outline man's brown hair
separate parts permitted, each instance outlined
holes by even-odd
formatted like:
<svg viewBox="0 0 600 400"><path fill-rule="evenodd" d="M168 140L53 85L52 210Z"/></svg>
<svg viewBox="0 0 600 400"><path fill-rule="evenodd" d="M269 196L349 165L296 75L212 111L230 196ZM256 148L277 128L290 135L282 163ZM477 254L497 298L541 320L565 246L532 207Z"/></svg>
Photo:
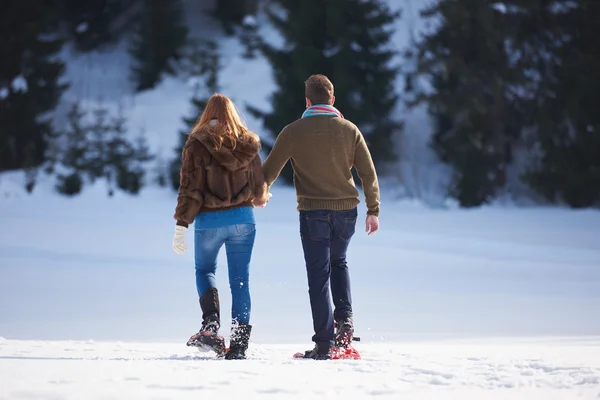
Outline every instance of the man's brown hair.
<svg viewBox="0 0 600 400"><path fill-rule="evenodd" d="M313 105L318 104L326 104L331 105L333 101L334 92L334 88L332 82L325 76L320 74L316 74L310 76L305 82L305 95L310 101Z"/></svg>

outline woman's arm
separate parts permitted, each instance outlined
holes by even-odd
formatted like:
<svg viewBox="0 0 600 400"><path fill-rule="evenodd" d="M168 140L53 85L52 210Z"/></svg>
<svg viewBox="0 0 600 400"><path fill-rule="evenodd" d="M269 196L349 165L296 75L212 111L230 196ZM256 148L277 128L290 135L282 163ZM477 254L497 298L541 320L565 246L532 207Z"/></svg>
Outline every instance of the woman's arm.
<svg viewBox="0 0 600 400"><path fill-rule="evenodd" d="M251 186L254 198L253 200L253 204L259 206L266 204L267 200L267 187L263 170L262 165L260 154L257 154L252 161L249 167L249 182Z"/></svg>
<svg viewBox="0 0 600 400"><path fill-rule="evenodd" d="M177 204L174 217L177 221L177 225L186 227L193 222L204 203L203 191L205 175L201 160L201 149L202 145L195 140L191 140L184 148L182 155L182 167L180 173L180 185L178 193Z"/></svg>

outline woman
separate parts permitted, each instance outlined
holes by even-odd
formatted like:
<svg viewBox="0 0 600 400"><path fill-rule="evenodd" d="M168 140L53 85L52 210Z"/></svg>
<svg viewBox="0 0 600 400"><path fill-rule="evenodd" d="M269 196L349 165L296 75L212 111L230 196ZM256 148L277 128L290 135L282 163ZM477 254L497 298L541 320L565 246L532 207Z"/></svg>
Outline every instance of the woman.
<svg viewBox="0 0 600 400"><path fill-rule="evenodd" d="M259 151L261 147L259 138L243 125L232 101L222 94L215 94L208 101L204 111L192 131L183 149L180 187L174 216L177 221L173 243L174 251L180 254L186 250L185 233L189 225L194 223L194 239L196 282L202 314L201 330L190 338L187 345L209 348L228 359L245 359L251 331L250 319L251 303L248 281L250 261L255 239L255 225L253 206L264 207L268 200ZM232 329L229 349L226 353L224 340L218 333L220 326L220 304L215 278L217 255L224 244L226 249L232 300Z"/></svg>

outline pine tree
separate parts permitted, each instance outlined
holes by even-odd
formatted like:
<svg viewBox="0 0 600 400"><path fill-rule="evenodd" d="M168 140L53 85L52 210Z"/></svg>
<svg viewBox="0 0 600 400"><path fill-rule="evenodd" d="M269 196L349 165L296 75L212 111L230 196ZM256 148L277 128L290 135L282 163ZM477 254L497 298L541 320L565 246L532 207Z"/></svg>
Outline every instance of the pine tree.
<svg viewBox="0 0 600 400"><path fill-rule="evenodd" d="M187 40L189 30L186 25L183 16L183 8L181 0L144 0L134 30L134 35L131 42L130 52L135 62L132 68L132 75L136 91L142 91L154 88L162 79L163 74L176 75L176 65L182 58Z"/></svg>
<svg viewBox="0 0 600 400"><path fill-rule="evenodd" d="M244 53L242 53L242 57L249 59L254 59L259 51L261 43L261 38L259 34L258 27L256 20L253 16L247 16L244 20L239 31L238 36L239 40L242 45L244 49Z"/></svg>
<svg viewBox="0 0 600 400"><path fill-rule="evenodd" d="M503 13L490 0L440 0L422 12L422 17L439 19L438 27L434 32L426 34L417 44L417 75L426 76L433 87L429 92L421 91L412 105L426 102L430 114L435 124L432 146L442 161L450 165L454 172L450 195L456 198L463 207L477 206L491 201L506 184L506 168L512 160L512 147L520 136L524 123L524 109L517 94L519 88L526 80L522 71L513 65L510 52L506 47L508 21Z"/></svg>
<svg viewBox="0 0 600 400"><path fill-rule="evenodd" d="M219 91L218 74L221 67L217 44L213 41L201 41L196 44L189 61L196 68L189 73L196 82L194 95L191 101L193 111L192 116L183 119L186 129L179 132L179 139L178 144L175 149L175 156L170 163L169 168L170 181L173 189L178 191L180 183L180 173L182 162L182 152L190 132L202 113L210 96Z"/></svg>
<svg viewBox="0 0 600 400"><path fill-rule="evenodd" d="M127 26L127 16L139 0L60 0L54 2L62 23L66 28L67 36L77 50L82 52L86 52L102 48L103 46L116 43L124 29L120 29L119 25Z"/></svg>
<svg viewBox="0 0 600 400"><path fill-rule="evenodd" d="M91 158L91 171L94 178L104 178L108 188L108 195L112 196L117 188L131 194L137 194L143 186L143 179L145 175L144 163L153 159L143 136L139 136L134 143L130 142L127 137L126 124L125 118L120 114L107 121L108 111L102 107L94 111L96 120L91 129L93 139L92 147L95 157Z"/></svg>
<svg viewBox="0 0 600 400"><path fill-rule="evenodd" d="M600 26L597 20L600 10L600 4L593 0L583 0L579 2L559 4L550 1L534 2L530 1L520 5L520 14L530 18L521 24L528 31L517 39L522 54L528 55L531 65L536 61L539 80L537 90L531 101L533 110L531 123L539 148L539 157L536 164L525 173L524 179L536 191L552 202L564 202L574 208L600 206L600 115L598 111L598 94L600 90ZM536 22L536 29L529 28L532 20Z"/></svg>
<svg viewBox="0 0 600 400"><path fill-rule="evenodd" d="M153 160L154 156L151 153L144 135L140 134L132 143L126 143L126 151L122 154L117 153L118 156L115 163L117 187L124 192L131 194L138 194L144 185L144 179L146 175L146 163Z"/></svg>
<svg viewBox="0 0 600 400"><path fill-rule="evenodd" d="M143 135L138 136L133 142L127 138L126 121L122 115L111 117L107 108L100 107L92 111L93 117L91 122L85 121L89 113L82 111L75 103L69 114L69 127L61 137L63 144L63 152L58 155L57 160L56 172L58 180L57 189L60 193L67 195L75 195L81 192L86 182L94 183L98 180L104 180L107 185L107 194L112 197L116 189L132 194L137 194L143 186L146 173L146 163L153 159Z"/></svg>
<svg viewBox="0 0 600 400"><path fill-rule="evenodd" d="M57 20L53 8L47 7L47 3L37 0L8 1L0 14L0 36L4 38L0 47L0 124L0 171L35 168L44 162L49 139L53 134L51 115L67 85L59 81L64 72L64 64L56 58L63 44L56 36Z"/></svg>
<svg viewBox="0 0 600 400"><path fill-rule="evenodd" d="M221 24L227 35L233 35L235 32L235 27L242 24L245 16L254 12L257 10L253 10L249 0L220 0L215 2L215 7L212 14Z"/></svg>
<svg viewBox="0 0 600 400"><path fill-rule="evenodd" d="M79 194L83 188L83 181L82 174L85 170L86 166L86 154L88 150L87 135L87 131L84 125L83 120L85 113L81 111L78 103L74 103L69 111L68 116L69 125L64 133L60 138L62 143L57 146L57 150L56 159L52 160L53 163L52 172L56 172L57 180L57 184L56 188L59 193L70 196ZM54 171L55 167L60 170Z"/></svg>
<svg viewBox="0 0 600 400"><path fill-rule="evenodd" d="M360 128L372 153L376 167L396 159L392 137L402 129L402 123L394 118L393 114L398 98L394 86L398 71L391 63L396 54L390 47L392 28L400 13L391 10L383 0L345 0L317 1L273 0L267 11L269 19L285 40L284 48L278 49L262 41L259 48L271 65L278 88L271 98L272 112L264 112L250 107L250 112L262 118L266 129L276 136L283 127L299 118L304 110L304 82L310 75L318 73L328 76L334 85L336 100L335 105L348 118ZM288 163L281 176L290 184L293 174L291 168ZM270 147L265 141L264 146L268 151Z"/></svg>

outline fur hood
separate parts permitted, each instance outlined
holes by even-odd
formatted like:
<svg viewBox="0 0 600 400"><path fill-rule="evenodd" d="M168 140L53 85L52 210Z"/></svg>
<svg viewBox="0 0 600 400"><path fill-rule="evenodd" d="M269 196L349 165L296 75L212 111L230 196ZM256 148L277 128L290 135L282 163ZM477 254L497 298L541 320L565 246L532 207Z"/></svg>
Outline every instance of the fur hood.
<svg viewBox="0 0 600 400"><path fill-rule="evenodd" d="M247 168L259 152L261 148L260 142L255 140L247 139L237 141L235 149L230 149L223 146L218 150L215 149L215 142L210 133L211 127L192 133L191 138L199 141L209 152L214 159L222 166L231 171L235 171Z"/></svg>

